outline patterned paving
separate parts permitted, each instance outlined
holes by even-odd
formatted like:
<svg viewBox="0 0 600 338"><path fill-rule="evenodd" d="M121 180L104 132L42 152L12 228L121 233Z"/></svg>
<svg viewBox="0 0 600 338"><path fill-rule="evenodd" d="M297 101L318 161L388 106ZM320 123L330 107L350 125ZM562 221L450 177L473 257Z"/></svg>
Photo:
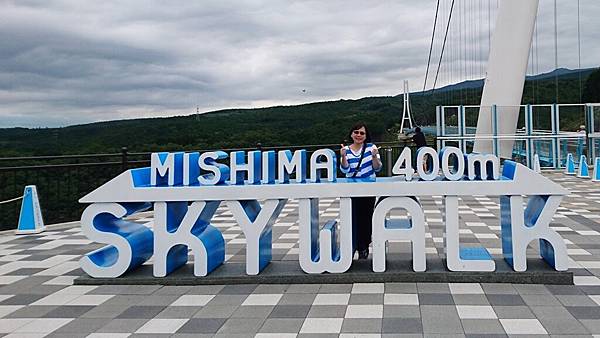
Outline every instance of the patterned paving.
<svg viewBox="0 0 600 338"><path fill-rule="evenodd" d="M0 233L0 336L13 337L155 337L210 337L302 337L329 336L333 337L382 336L405 334L409 336L468 336L557 335L600 336L600 183L565 176L561 173L545 173L571 191L551 224L566 240L576 286L499 284L393 283L179 286L73 286L72 281L83 273L78 266L79 257L100 246L87 240L80 232L77 223L58 225L40 235L16 236L12 231ZM461 220L461 243L466 245L482 244L495 255L501 254L498 198L474 196L462 199L459 209ZM289 201L274 229L274 260L298 260L297 201ZM428 255L443 255L442 197L434 196L420 200L426 213ZM214 222L222 231L227 242L226 260L240 262L245 260L245 242L243 234L226 208L221 207ZM338 200L320 200L321 219L336 218L339 207ZM390 250L409 253L406 243L394 243ZM152 213L136 215L136 221L144 223L151 221Z"/></svg>

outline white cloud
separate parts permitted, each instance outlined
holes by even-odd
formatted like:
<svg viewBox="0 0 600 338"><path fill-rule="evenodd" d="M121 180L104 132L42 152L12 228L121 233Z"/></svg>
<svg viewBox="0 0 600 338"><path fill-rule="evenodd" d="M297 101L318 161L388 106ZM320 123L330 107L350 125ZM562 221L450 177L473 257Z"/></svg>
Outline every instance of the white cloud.
<svg viewBox="0 0 600 338"><path fill-rule="evenodd" d="M399 94L403 79L408 79L414 91L422 86L436 1L347 0L289 1L82 1L78 0L30 1L0 2L0 127L17 126L56 126L112 119L190 114L199 106L202 111L231 107L249 107L299 103L333 99ZM574 1L560 0L559 4L560 50L560 66L577 67L576 13ZM596 43L600 23L596 18L600 12L597 0L582 0L583 66L596 66L600 53L600 45ZM541 0L539 46L543 59L538 68L544 72L553 66L553 45L552 0ZM484 47L487 37L487 0L457 0L465 5L476 4L482 14L478 53L473 53L473 60L482 63L485 59ZM440 83L452 82L449 76L442 76ZM442 0L442 9L448 9L449 0ZM439 54L439 42L434 51ZM490 0L493 8L497 0Z"/></svg>

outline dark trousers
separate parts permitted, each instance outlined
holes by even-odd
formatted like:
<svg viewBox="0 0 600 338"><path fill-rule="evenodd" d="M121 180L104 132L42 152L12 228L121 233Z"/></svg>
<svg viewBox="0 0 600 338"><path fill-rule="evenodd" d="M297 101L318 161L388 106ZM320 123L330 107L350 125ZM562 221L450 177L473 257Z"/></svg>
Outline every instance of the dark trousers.
<svg viewBox="0 0 600 338"><path fill-rule="evenodd" d="M352 212L353 246L354 250L362 251L368 248L371 242L372 230L372 219L375 203L375 197L354 197L352 200Z"/></svg>

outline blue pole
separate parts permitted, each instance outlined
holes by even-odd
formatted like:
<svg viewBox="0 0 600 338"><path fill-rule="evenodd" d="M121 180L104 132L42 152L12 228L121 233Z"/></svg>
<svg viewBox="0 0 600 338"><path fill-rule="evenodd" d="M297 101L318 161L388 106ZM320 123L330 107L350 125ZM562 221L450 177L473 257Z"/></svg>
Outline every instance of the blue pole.
<svg viewBox="0 0 600 338"><path fill-rule="evenodd" d="M498 140L498 130L497 109L497 105L493 104L495 105L492 105L492 121L493 141L493 146L494 156L498 156L499 147Z"/></svg>

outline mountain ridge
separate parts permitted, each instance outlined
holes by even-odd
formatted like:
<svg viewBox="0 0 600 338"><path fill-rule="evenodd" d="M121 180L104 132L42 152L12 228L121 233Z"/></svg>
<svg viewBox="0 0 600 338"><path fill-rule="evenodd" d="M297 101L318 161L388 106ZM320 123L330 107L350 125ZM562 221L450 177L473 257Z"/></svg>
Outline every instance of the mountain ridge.
<svg viewBox="0 0 600 338"><path fill-rule="evenodd" d="M349 127L359 120L367 122L376 142L395 141L403 106L403 95L395 95L313 102L299 105L277 106L262 108L235 108L188 115L103 121L57 128L29 128L17 127L0 129L0 157L119 152L123 146L134 152L252 147L259 143L266 146L339 143L344 141ZM555 75L559 75L560 103L570 103L579 102L580 97L578 73L586 80L593 69L575 70L559 69L554 72L539 75L526 81L522 103L553 103L555 99ZM411 106L414 120L417 125L435 124L435 107L439 105L477 105L480 99L483 81L479 79L480 85L474 88L464 88L466 81L440 90L411 94ZM561 127L579 126L583 122L575 119L571 121L561 121Z"/></svg>

